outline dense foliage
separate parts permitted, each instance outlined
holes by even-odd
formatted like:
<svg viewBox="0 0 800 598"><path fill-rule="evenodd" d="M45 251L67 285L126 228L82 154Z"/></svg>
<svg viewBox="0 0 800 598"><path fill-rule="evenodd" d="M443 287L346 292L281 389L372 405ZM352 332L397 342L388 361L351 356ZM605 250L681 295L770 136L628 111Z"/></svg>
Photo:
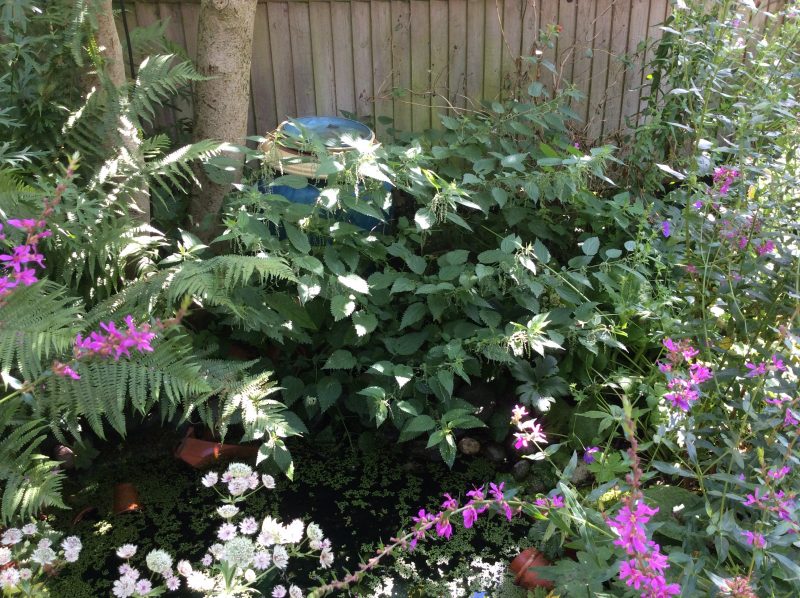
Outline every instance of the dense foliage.
<svg viewBox="0 0 800 598"><path fill-rule="evenodd" d="M800 266L798 240L800 17L791 1L775 16L748 2L721 0L712 5L678 1L653 52L646 117L621 148L580 146L570 90L550 97L541 82L531 81L525 96L443 116L439 130L398 137L383 146L347 139L353 150L335 154L308 138L321 192L311 204L293 200L310 182L247 150L255 168L225 203L222 234L207 246L175 225L175 215L145 223L136 208L144 189L155 205L182 206L200 163L214 175L219 143L206 141L179 147L156 127L158 107L199 78L190 64L165 53L142 59L135 80L119 89L106 82L92 40L91 11L84 4L34 13L31 6L5 2L0 54L11 69L0 80L0 128L9 140L0 146L0 206L3 273L0 281L0 358L6 394L0 400L0 476L4 525L61 503L63 474L46 454L55 441L74 446L111 434L124 435L131 419L157 414L165 426L199 418L213 434L260 441L259 466L295 475L286 437L307 434L320 441L345 435L367 452L394 441L434 448L449 467L458 459L457 440L466 433L514 445L524 458L546 463L559 481L547 495L485 479L430 513L422 508L409 531L397 536L357 571L316 587L315 596L356 584L388 555L420 544L428 533L450 539L457 518L469 529L483 513L534 518L531 537L544 542L558 537L557 562L546 573L561 595L793 596L800 590L798 487ZM242 591L274 570L276 537L253 540L255 520L240 532L231 524L203 566L203 579ZM79 92L51 115L33 89L54 77ZM167 587L181 582L160 550L158 572ZM94 71L91 90L63 64ZM237 569L225 549L232 543L246 551ZM119 587L140 584L139 574L120 571ZM158 28L138 39L158 51ZM245 488L224 480L234 498L246 494ZM262 555L258 575L248 567L257 550ZM243 467L255 486L270 481ZM135 595L151 595L152 585L142 584ZM180 574L202 571L187 563Z"/></svg>

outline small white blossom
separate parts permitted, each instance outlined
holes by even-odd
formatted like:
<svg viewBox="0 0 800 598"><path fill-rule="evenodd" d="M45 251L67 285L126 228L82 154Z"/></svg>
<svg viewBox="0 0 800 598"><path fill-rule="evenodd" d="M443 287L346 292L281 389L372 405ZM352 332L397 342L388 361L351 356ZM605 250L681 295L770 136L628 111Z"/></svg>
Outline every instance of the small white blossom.
<svg viewBox="0 0 800 598"><path fill-rule="evenodd" d="M274 489L276 485L275 480L272 476L268 474L264 474L261 479L264 486L268 489Z"/></svg>
<svg viewBox="0 0 800 598"><path fill-rule="evenodd" d="M8 564L11 560L11 556L12 554L10 549L6 547L0 547L0 566Z"/></svg>
<svg viewBox="0 0 800 598"><path fill-rule="evenodd" d="M218 481L218 474L215 472L208 472L202 477L201 482L204 486L209 488L214 486Z"/></svg>
<svg viewBox="0 0 800 598"><path fill-rule="evenodd" d="M303 598L303 594L300 588L294 585L292 585L289 590L289 594L290 598Z"/></svg>
<svg viewBox="0 0 800 598"><path fill-rule="evenodd" d="M124 559L128 559L132 557L136 554L137 546L132 544L125 544L117 549L116 553L118 557Z"/></svg>
<svg viewBox="0 0 800 598"><path fill-rule="evenodd" d="M166 583L167 589L171 591L175 591L179 589L180 585L180 578L173 576L166 579Z"/></svg>
<svg viewBox="0 0 800 598"><path fill-rule="evenodd" d="M280 545L276 545L273 550L273 554L272 556L274 565L280 569L284 569L288 566L288 562L289 558L288 553L284 547Z"/></svg>
<svg viewBox="0 0 800 598"><path fill-rule="evenodd" d="M14 545L18 543L22 540L22 533L19 529L15 528L10 528L5 531L0 539L0 543L7 545Z"/></svg>
<svg viewBox="0 0 800 598"><path fill-rule="evenodd" d="M289 525L285 527L283 536L284 543L293 544L301 542L303 538L304 524L301 519L294 519Z"/></svg>
<svg viewBox="0 0 800 598"><path fill-rule="evenodd" d="M40 547L31 552L30 560L42 566L52 564L56 560L57 556L55 552L50 547Z"/></svg>
<svg viewBox="0 0 800 598"><path fill-rule="evenodd" d="M64 550L75 551L79 552L82 548L82 544L80 540L77 536L70 536L63 539L61 543L61 546Z"/></svg>
<svg viewBox="0 0 800 598"><path fill-rule="evenodd" d="M237 528L234 524L228 523L224 523L219 529L217 535L220 540L227 541L233 539L237 534Z"/></svg>
<svg viewBox="0 0 800 598"><path fill-rule="evenodd" d="M324 535L321 529L317 524L312 522L313 523L309 523L306 529L306 534L309 540L315 540L320 541L323 539Z"/></svg>
<svg viewBox="0 0 800 598"><path fill-rule="evenodd" d="M219 543L214 543L216 544L211 545L208 550L215 558L219 559L223 549L223 545Z"/></svg>
<svg viewBox="0 0 800 598"><path fill-rule="evenodd" d="M319 560L322 568L330 568L333 562L334 558L333 554L329 549L324 549L320 554Z"/></svg>
<svg viewBox="0 0 800 598"><path fill-rule="evenodd" d="M233 517L239 513L239 508L234 505L223 505L217 508L217 512L221 517L225 519L229 519Z"/></svg>
<svg viewBox="0 0 800 598"><path fill-rule="evenodd" d="M146 596L152 589L152 583L147 579L139 579L135 585L136 593Z"/></svg>
<svg viewBox="0 0 800 598"><path fill-rule="evenodd" d="M249 477L253 473L253 469L249 465L241 463L230 463L226 472L226 474L232 478L244 478Z"/></svg>
<svg viewBox="0 0 800 598"><path fill-rule="evenodd" d="M72 563L76 562L79 558L80 550L64 550L64 558L66 562Z"/></svg>
<svg viewBox="0 0 800 598"><path fill-rule="evenodd" d="M256 580L257 576L254 570L252 569L248 569L244 572L244 576L245 580L249 583L252 583Z"/></svg>
<svg viewBox="0 0 800 598"><path fill-rule="evenodd" d="M270 567L271 561L271 557L269 553L265 551L260 551L255 554L253 561L253 565L256 569L261 570L265 570Z"/></svg>
<svg viewBox="0 0 800 598"><path fill-rule="evenodd" d="M32 577L32 572L30 568L23 568L19 569L19 575L21 580L30 580Z"/></svg>
<svg viewBox="0 0 800 598"><path fill-rule="evenodd" d="M53 541L47 538L43 538L38 542L37 547L42 549L51 547L53 543Z"/></svg>
<svg viewBox="0 0 800 598"><path fill-rule="evenodd" d="M221 559L236 567L243 569L247 568L252 562L255 552L255 545L249 538L242 536L238 536L225 543L221 556Z"/></svg>
<svg viewBox="0 0 800 598"><path fill-rule="evenodd" d="M249 535L253 534L257 531L259 526L255 518L251 517L246 517L240 522L239 527L242 534Z"/></svg>
<svg viewBox="0 0 800 598"><path fill-rule="evenodd" d="M207 553L208 554L205 554L201 561L202 564L207 567L211 565L213 562L213 557L211 554Z"/></svg>
<svg viewBox="0 0 800 598"><path fill-rule="evenodd" d="M282 585L278 585L273 588L272 595L273 598L283 598L285 597L287 592L286 591L285 587Z"/></svg>
<svg viewBox="0 0 800 598"><path fill-rule="evenodd" d="M187 578L187 585L191 590L204 591L212 590L214 586L214 581L205 574L199 571L193 571Z"/></svg>
<svg viewBox="0 0 800 598"><path fill-rule="evenodd" d="M232 496L239 496L245 493L249 488L249 478L233 478L228 484L228 490Z"/></svg>
<svg viewBox="0 0 800 598"><path fill-rule="evenodd" d="M145 559L148 568L153 572L161 574L171 569L173 561L172 555L163 550L157 549L149 552Z"/></svg>
<svg viewBox="0 0 800 598"><path fill-rule="evenodd" d="M118 598L127 598L133 595L135 591L135 580L134 580L124 576L114 582L112 590L113 595Z"/></svg>
<svg viewBox="0 0 800 598"><path fill-rule="evenodd" d="M22 534L29 536L37 534L37 525L34 523L30 523L25 525L21 528Z"/></svg>
<svg viewBox="0 0 800 598"><path fill-rule="evenodd" d="M19 583L20 579L20 575L18 571L14 567L10 567L0 571L0 589L7 588L13 588Z"/></svg>
<svg viewBox="0 0 800 598"><path fill-rule="evenodd" d="M179 574L185 577L191 573L193 569L191 563L187 560L179 560L176 567Z"/></svg>

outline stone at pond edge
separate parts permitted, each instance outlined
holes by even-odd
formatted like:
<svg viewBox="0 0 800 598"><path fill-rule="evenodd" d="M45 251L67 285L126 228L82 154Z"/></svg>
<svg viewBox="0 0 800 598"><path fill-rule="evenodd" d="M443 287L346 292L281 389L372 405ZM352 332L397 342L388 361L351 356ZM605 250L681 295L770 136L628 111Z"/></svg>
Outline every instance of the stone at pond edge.
<svg viewBox="0 0 800 598"><path fill-rule="evenodd" d="M470 437L463 437L458 443L458 448L461 453L468 456L472 456L476 455L480 452L481 446L480 442Z"/></svg>
<svg viewBox="0 0 800 598"><path fill-rule="evenodd" d="M531 470L531 464L529 460L521 460L514 464L512 468L512 474L516 481L521 482L528 476Z"/></svg>
<svg viewBox="0 0 800 598"><path fill-rule="evenodd" d="M483 452L486 458L491 462L496 464L503 463L506 459L506 450L499 444L492 442L484 446Z"/></svg>

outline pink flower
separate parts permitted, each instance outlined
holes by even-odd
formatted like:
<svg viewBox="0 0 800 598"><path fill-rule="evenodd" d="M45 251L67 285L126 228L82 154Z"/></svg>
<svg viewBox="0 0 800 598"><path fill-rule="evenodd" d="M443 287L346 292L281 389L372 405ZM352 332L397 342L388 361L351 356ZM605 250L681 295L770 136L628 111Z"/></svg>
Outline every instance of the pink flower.
<svg viewBox="0 0 800 598"><path fill-rule="evenodd" d="M753 377L766 374L767 370L766 362L761 362L757 364L750 362L746 362L745 367L751 372L748 372L747 377Z"/></svg>
<svg viewBox="0 0 800 598"><path fill-rule="evenodd" d="M452 498L449 494L446 493L444 494L445 500L441 505L443 509L452 510L458 509L458 504L456 500Z"/></svg>
<svg viewBox="0 0 800 598"><path fill-rule="evenodd" d="M584 462L588 464L593 463L595 460L594 454L600 451L599 447L594 446L592 447L588 447L585 451L583 457Z"/></svg>
<svg viewBox="0 0 800 598"><path fill-rule="evenodd" d="M760 257L768 253L772 253L775 249L775 245L773 241L769 240L762 242L757 248L757 252Z"/></svg>
<svg viewBox="0 0 800 598"><path fill-rule="evenodd" d="M443 513L440 513L436 524L436 532L439 537L444 537L449 540L453 533L452 526L450 522Z"/></svg>
<svg viewBox="0 0 800 598"><path fill-rule="evenodd" d="M464 527L468 529L472 527L478 517L478 513L474 507L469 503L466 509L462 513L463 515Z"/></svg>
<svg viewBox="0 0 800 598"><path fill-rule="evenodd" d="M779 469L772 469L767 472L767 477L777 481L781 479L787 475L791 470L791 468L787 466L784 466Z"/></svg>
<svg viewBox="0 0 800 598"><path fill-rule="evenodd" d="M23 269L14 275L16 282L22 284L26 286L30 286L39 280L36 274L35 270L29 269Z"/></svg>
<svg viewBox="0 0 800 598"><path fill-rule="evenodd" d="M58 361L54 361L51 367L54 374L61 377L69 377L75 380L79 380L80 378L76 371L69 366Z"/></svg>
<svg viewBox="0 0 800 598"><path fill-rule="evenodd" d="M759 533L755 532L748 531L744 531L743 534L745 537L748 544L753 546L757 548L762 548L766 546L766 541L763 535Z"/></svg>
<svg viewBox="0 0 800 598"><path fill-rule="evenodd" d="M233 538L237 535L237 529L235 525L228 523L224 523L219 529L217 534L219 539L225 541L231 540Z"/></svg>
<svg viewBox="0 0 800 598"><path fill-rule="evenodd" d="M150 332L149 324L144 324L138 327L134 324L132 316L128 315L124 320L127 326L127 330L119 330L113 322L101 323L100 328L106 333L93 331L85 340L79 333L75 342L76 352L78 357L90 356L95 355L105 357L113 357L116 361L123 355L130 357L130 350L142 352L153 352L151 342L157 334Z"/></svg>

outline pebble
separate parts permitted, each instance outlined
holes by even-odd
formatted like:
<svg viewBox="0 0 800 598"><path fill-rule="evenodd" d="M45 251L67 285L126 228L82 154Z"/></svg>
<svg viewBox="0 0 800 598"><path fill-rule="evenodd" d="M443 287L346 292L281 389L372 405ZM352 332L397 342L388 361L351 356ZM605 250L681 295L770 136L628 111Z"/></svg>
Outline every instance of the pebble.
<svg viewBox="0 0 800 598"><path fill-rule="evenodd" d="M472 456L476 455L480 452L481 446L480 442L470 437L464 436L458 443L458 448L461 453L468 456Z"/></svg>

